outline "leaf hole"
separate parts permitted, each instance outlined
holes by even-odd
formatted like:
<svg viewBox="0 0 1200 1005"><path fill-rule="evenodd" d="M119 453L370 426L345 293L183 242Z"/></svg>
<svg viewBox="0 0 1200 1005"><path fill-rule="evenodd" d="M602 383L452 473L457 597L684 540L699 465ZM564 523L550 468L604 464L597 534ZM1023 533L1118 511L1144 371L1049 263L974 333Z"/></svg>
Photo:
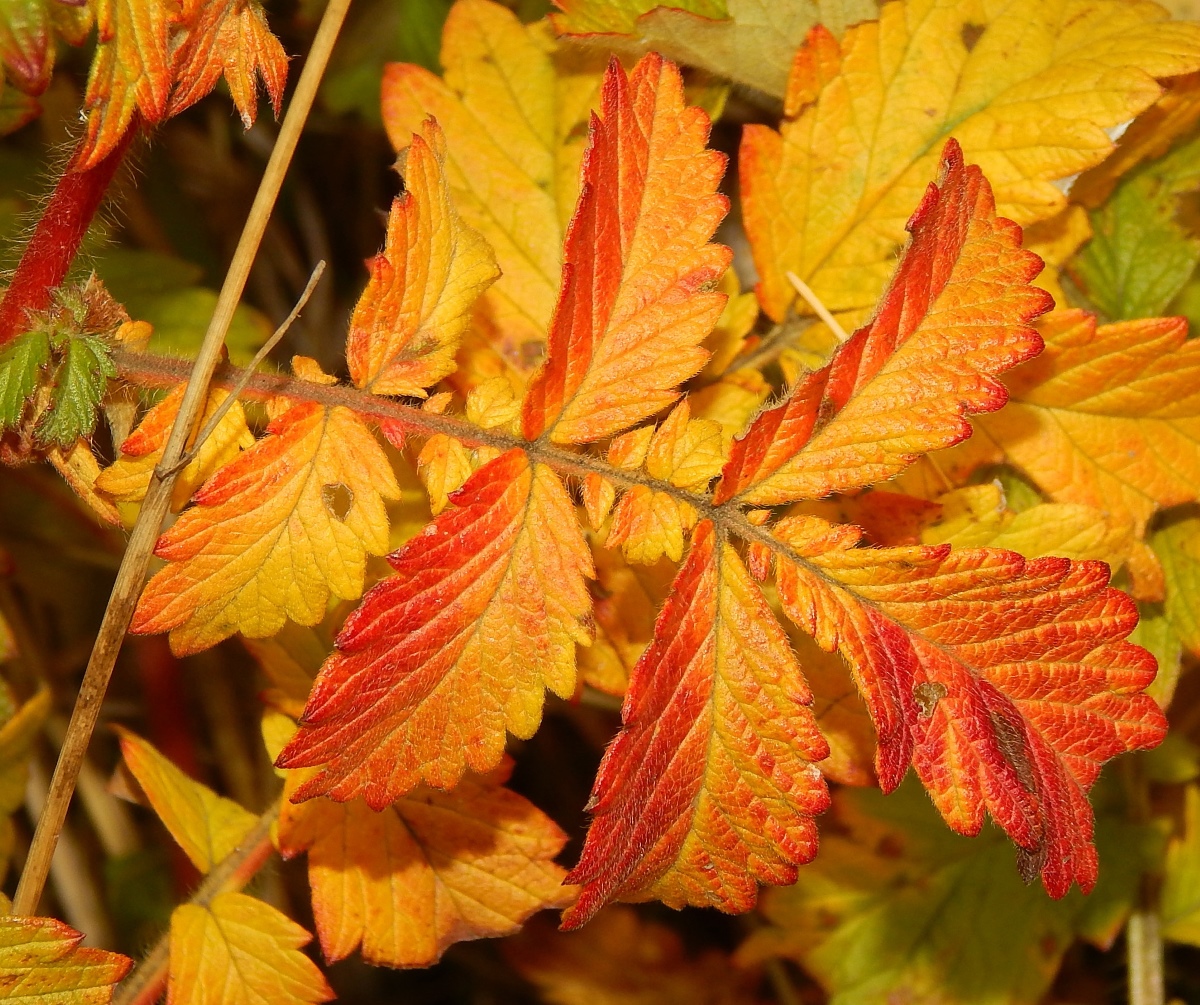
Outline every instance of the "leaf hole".
<svg viewBox="0 0 1200 1005"><path fill-rule="evenodd" d="M340 522L345 522L353 506L354 500L354 493L348 486L342 483L331 483L323 486L321 491L323 504L330 515Z"/></svg>

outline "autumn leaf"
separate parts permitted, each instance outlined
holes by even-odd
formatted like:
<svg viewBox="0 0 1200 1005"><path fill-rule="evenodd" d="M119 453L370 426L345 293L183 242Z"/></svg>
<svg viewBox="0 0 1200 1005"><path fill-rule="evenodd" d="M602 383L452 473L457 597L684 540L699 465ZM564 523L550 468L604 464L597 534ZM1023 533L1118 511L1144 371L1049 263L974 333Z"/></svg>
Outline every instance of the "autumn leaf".
<svg viewBox="0 0 1200 1005"><path fill-rule="evenodd" d="M258 79L261 75L276 118L280 115L287 76L287 54L267 24L265 13L259 0L209 0L195 5L196 13L181 41L174 45L171 56L172 76L176 83L166 115L175 116L209 94L223 73L245 129L249 129L255 121L258 103Z"/></svg>
<svg viewBox="0 0 1200 1005"><path fill-rule="evenodd" d="M1155 678L1155 660L1146 651L1122 641L1137 623L1137 609L1127 596L1107 586L1109 571L1102 563L1046 558L1027 562L1014 552L986 549L951 551L947 546L883 549L856 548L862 532L805 515L779 520L772 532L793 551L776 562L776 578L782 610L825 649L838 651L849 663L877 730L876 774L885 793L897 787L911 763L951 828L967 835L979 834L986 811L1017 843L1019 867L1027 879L1040 873L1050 895L1061 898L1075 881L1086 891L1097 879L1092 814L1086 795L1105 761L1127 750L1154 747L1165 733L1165 719L1153 700L1140 692Z"/></svg>
<svg viewBox="0 0 1200 1005"><path fill-rule="evenodd" d="M681 79L675 67L652 53L641 60L628 78L615 59L605 76L599 117L594 118L582 172L582 192L564 244L563 282L548 333L548 360L532 379L524 404L523 431L531 441L545 434L556 443L592 442L622 431L677 400L676 386L699 371L708 358L700 346L724 308L725 296L703 290L720 279L731 260L729 249L708 242L729 204L716 190L724 168L724 156L705 147L710 123L703 110L685 107Z"/></svg>
<svg viewBox="0 0 1200 1005"><path fill-rule="evenodd" d="M190 778L146 741L123 729L117 729L123 758L154 811L168 831L201 873L207 873L237 848L258 819L235 802L218 795L206 786Z"/></svg>
<svg viewBox="0 0 1200 1005"><path fill-rule="evenodd" d="M36 741L52 708L51 693L46 689L41 690L14 711L5 687L4 699L6 719L0 727L0 864L0 878L5 873L13 856L15 837L12 815L24 805L29 775L29 760ZM6 636L9 647L14 643L5 624L0 629ZM0 645L0 660L4 659L4 647Z"/></svg>
<svg viewBox="0 0 1200 1005"><path fill-rule="evenodd" d="M909 782L887 797L874 790L841 790L834 796L835 827L827 827L818 858L803 870L794 888L766 891L761 908L768 922L741 945L736 959L746 964L782 955L800 962L836 1001L850 1005L878 1005L899 1000L1020 1005L1043 999L1076 935L1107 949L1136 901L1140 871L1161 855L1161 835L1154 827L1127 823L1113 811L1101 816L1099 835L1104 863L1100 882L1088 898L1076 892L1057 903L1021 881L1006 865L1008 846L994 827L970 841L946 831L917 785Z"/></svg>
<svg viewBox="0 0 1200 1005"><path fill-rule="evenodd" d="M434 116L447 137L446 176L457 208L466 224L480 233L494 252L502 275L481 300L478 316L488 344L499 354L500 368L527 375L540 361L560 282L562 239L579 191L579 170L589 109L596 98L604 58L560 51L546 22L523 26L511 10L488 0L461 0L451 7L445 23L441 52L444 80L415 64L390 64L384 71L381 114L395 149L406 149L428 115Z"/></svg>
<svg viewBox="0 0 1200 1005"><path fill-rule="evenodd" d="M631 23L626 19L606 30L631 32L631 39L639 49L660 51L665 57L783 99L793 56L814 24L819 23L840 37L848 25L879 16L877 0L724 0L728 17L706 12L696 4L638 4L647 11ZM593 0L587 6L598 6Z"/></svg>
<svg viewBox="0 0 1200 1005"><path fill-rule="evenodd" d="M972 462L1006 459L1027 473L1054 501L1092 506L1131 522L1140 530L1156 509L1196 499L1200 488L1200 345L1187 341L1187 324L1180 318L1154 318L1097 326L1094 316L1081 311L1057 311L1038 326L1047 346L1038 359L1019 368L1007 380L1011 400L999 414L974 419L978 434L966 448Z"/></svg>
<svg viewBox="0 0 1200 1005"><path fill-rule="evenodd" d="M565 871L552 862L567 839L557 826L528 801L502 786L512 768L509 761L485 778L467 776L448 794L421 787L376 813L359 799L341 805L321 798L296 805L288 801L303 779L305 772L288 773L279 828L279 846L285 858L307 851L315 921L324 956L330 963L344 958L361 944L364 959L372 964L395 967L431 966L455 942L513 934L534 911L569 903L574 893L561 885Z"/></svg>
<svg viewBox="0 0 1200 1005"><path fill-rule="evenodd" d="M553 0L562 13L550 15L552 22L558 32L575 34L590 33L632 33L636 29L639 16L659 6L657 0ZM720 19L728 16L725 0L676 0L671 6L712 19Z"/></svg>
<svg viewBox="0 0 1200 1005"><path fill-rule="evenodd" d="M194 497L194 503L159 540L155 553L169 563L148 582L135 613L132 630L140 634L170 631L172 648L179 654L199 651L239 631L251 637L267 637L280 629L287 617L302 624L315 624L323 617L330 594L352 600L362 592L366 556L386 551L388 522L383 500L399 498L399 490L385 454L361 418L349 409L306 402L293 405L272 421L265 437L211 477Z"/></svg>
<svg viewBox="0 0 1200 1005"><path fill-rule="evenodd" d="M825 28L815 28L793 66L786 103L791 114L778 133L764 125L750 125L744 130L739 163L745 223L760 277L759 298L770 317L781 321L796 297L785 273L796 272L829 309L859 324L886 283L906 219L936 169L939 147L953 134L971 162L979 164L995 190L999 214L1024 226L1060 213L1067 199L1055 183L1100 162L1114 147L1107 133L1154 103L1161 91L1155 80L1200 69L1200 25L1172 22L1157 4L1119 0L1023 0L987 10L950 0L900 0L882 6L879 20L851 27L840 45Z"/></svg>
<svg viewBox="0 0 1200 1005"><path fill-rule="evenodd" d="M209 905L183 904L172 913L167 1005L256 1005L261 1002L295 1005L331 1001L334 995L318 968L299 950L312 939L308 932L270 905L242 893L226 892L218 894Z"/></svg>
<svg viewBox="0 0 1200 1005"><path fill-rule="evenodd" d="M505 944L506 955L521 975L539 989L542 1000L557 1005L735 1005L754 1005L758 1000L753 992L758 976L751 971L734 967L723 953L710 949L691 956L675 929L641 919L632 908L614 907L605 910L580 932L559 933L535 921L517 938Z"/></svg>
<svg viewBox="0 0 1200 1005"><path fill-rule="evenodd" d="M500 763L507 731L529 738L539 726L545 687L566 699L575 689L575 645L588 643L590 598L584 581L593 575L591 557L576 520L573 505L557 475L514 448L483 466L449 500L454 504L388 560L397 572L371 589L337 636L338 649L320 672L296 736L276 762L282 768L322 767L295 795L298 800L325 794L341 802L361 795L372 809L382 809L423 781L445 790L457 784L466 769L484 773Z"/></svg>
<svg viewBox="0 0 1200 1005"><path fill-rule="evenodd" d="M81 171L93 167L115 148L137 114L148 123L156 123L166 116L173 77L168 43L171 27L179 14L177 0L97 0L95 7L99 42L89 75L84 103L88 110L87 141L77 156L74 166Z"/></svg>
<svg viewBox="0 0 1200 1005"><path fill-rule="evenodd" d="M174 388L147 412L135 431L122 442L118 459L100 473L95 483L96 489L118 502L137 503L144 499L153 471L160 461L186 389L186 383ZM207 478L236 457L238 453L254 444L254 438L246 423L244 412L240 402L234 402L210 435L201 445L195 458L179 472L172 490L172 509L178 511L185 506L193 494ZM193 435L206 425L228 396L228 392L216 387L210 390L201 418Z"/></svg>
<svg viewBox="0 0 1200 1005"><path fill-rule="evenodd" d="M842 345L828 365L806 376L780 405L758 415L745 435L738 439L714 497L717 503L732 499L759 505L817 498L880 481L897 474L920 454L959 442L971 433L965 414L994 411L1004 405L1007 394L995 375L1038 353L1042 340L1028 322L1053 306L1046 293L1028 284L1041 268L1038 258L1020 249L1020 229L996 216L991 190L977 166L965 166L957 142L947 142L939 183L930 186L908 224L912 236L874 318Z"/></svg>
<svg viewBox="0 0 1200 1005"><path fill-rule="evenodd" d="M921 542L927 544L949 544L956 548L988 547L1015 551L1027 558L1058 556L1078 561L1099 559L1115 570L1127 560L1134 545L1133 528L1126 522L1111 523L1104 511L1092 507L1073 504L1041 503L1017 513L1008 508L1003 491L996 481L955 490L940 497L941 514L920 535Z"/></svg>
<svg viewBox="0 0 1200 1005"><path fill-rule="evenodd" d="M133 960L119 954L96 948L80 946L84 935L61 922L48 917L0 917L0 1001L44 1005L101 1005L111 1002L116 984L123 979L133 965Z"/></svg>
<svg viewBox="0 0 1200 1005"><path fill-rule="evenodd" d="M405 164L405 193L392 204L384 250L369 263L371 278L352 315L346 346L347 363L353 383L377 393L426 397L426 389L456 370L455 353L470 322L474 303L499 274L492 251L477 232L463 223L454 205L442 165L446 157L446 142L435 120L426 121L424 133L413 136Z"/></svg>
<svg viewBox="0 0 1200 1005"><path fill-rule="evenodd" d="M623 730L604 755L589 804L593 817L580 862L566 879L583 887L578 902L564 913L564 928L576 928L588 921L606 901L659 899L671 906L715 906L729 912L747 911L755 901L758 883L790 883L816 851L816 816L828 806L827 788L815 764L829 753L808 707L812 699L787 639L735 551L705 520L694 531L691 548L656 624L655 638L634 669L622 712Z"/></svg>

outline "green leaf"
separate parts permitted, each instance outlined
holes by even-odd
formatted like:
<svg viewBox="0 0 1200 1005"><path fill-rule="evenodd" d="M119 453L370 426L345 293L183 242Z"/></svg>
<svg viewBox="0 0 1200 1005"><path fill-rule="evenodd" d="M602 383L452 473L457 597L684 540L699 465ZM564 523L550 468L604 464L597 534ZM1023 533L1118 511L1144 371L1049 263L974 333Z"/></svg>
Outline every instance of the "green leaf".
<svg viewBox="0 0 1200 1005"><path fill-rule="evenodd" d="M109 356L109 347L100 339L89 336L76 336L67 340L63 359L56 373L49 408L37 425L35 436L41 443L68 447L80 437L90 435L95 426L98 407L107 387L108 380L116 376L117 371Z"/></svg>
<svg viewBox="0 0 1200 1005"><path fill-rule="evenodd" d="M1077 936L1104 945L1115 938L1133 903L1142 869L1160 858L1164 835L1161 826L1135 826L1098 807L1097 843L1101 858L1100 881L1088 898L1075 889L1061 901L1052 901L1039 886L1023 884L1012 867L1012 848L991 824L975 839L948 832L912 775L892 796L870 789L838 791L833 810L839 828L825 827L819 857L802 869L795 887L766 891L762 907L769 924L753 934L738 953L743 962L781 955L795 958L829 991L833 1005L881 1005L897 1001L953 1003L1025 1003L1038 1001L1053 981L1063 955Z"/></svg>
<svg viewBox="0 0 1200 1005"><path fill-rule="evenodd" d="M1200 238L1185 224L1183 197L1200 189L1200 135L1160 159L1136 170L1123 180L1105 205L1089 214L1095 235L1068 268L1072 276L1098 311L1112 321L1162 315L1188 282L1200 261Z"/></svg>
<svg viewBox="0 0 1200 1005"><path fill-rule="evenodd" d="M1165 618L1184 646L1193 653L1200 653L1200 517L1190 515L1178 517L1155 532L1148 540L1163 567L1166 588L1164 608Z"/></svg>
<svg viewBox="0 0 1200 1005"><path fill-rule="evenodd" d="M37 389L41 369L48 363L50 356L50 344L48 334L43 331L29 331L13 340L0 355L0 431L20 425L27 401Z"/></svg>
<svg viewBox="0 0 1200 1005"><path fill-rule="evenodd" d="M1200 787L1191 784L1186 790L1183 834L1170 841L1166 858L1164 882L1161 897L1161 914L1164 938L1200 947Z"/></svg>
<svg viewBox="0 0 1200 1005"><path fill-rule="evenodd" d="M1167 616L1162 604L1139 603L1139 622L1128 640L1147 649L1155 656L1158 663L1158 673L1153 683L1146 690L1164 709L1168 706L1173 695L1182 667L1183 645L1173 623Z"/></svg>
<svg viewBox="0 0 1200 1005"><path fill-rule="evenodd" d="M150 323L155 331L147 349L164 354L194 356L199 348L216 304L217 293L196 285L203 271L191 262L154 252L112 249L95 262L95 269L111 295L124 306L132 318ZM247 365L271 333L272 327L261 313L245 305L240 305L235 311L226 342L231 362L240 366Z"/></svg>

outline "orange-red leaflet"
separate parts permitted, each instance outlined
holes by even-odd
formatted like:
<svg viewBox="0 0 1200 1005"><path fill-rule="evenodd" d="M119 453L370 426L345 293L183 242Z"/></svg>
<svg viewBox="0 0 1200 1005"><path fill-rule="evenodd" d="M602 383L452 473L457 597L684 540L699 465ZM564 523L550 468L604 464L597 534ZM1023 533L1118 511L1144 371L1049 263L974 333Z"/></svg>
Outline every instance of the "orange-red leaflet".
<svg viewBox="0 0 1200 1005"><path fill-rule="evenodd" d="M294 795L298 800L326 794L341 802L361 795L374 810L383 808L424 781L438 788L452 788L468 769L485 772L500 763L507 731L529 738L540 723L544 688L568 698L575 689L575 645L591 641L590 598L584 579L594 576L590 552L579 528L573 504L557 475L544 465L532 465L524 450L513 449L482 466L449 499L454 504L389 559L397 573L372 588L341 630L335 652L320 671L301 721L301 730L276 760L280 768L321 767Z"/></svg>
<svg viewBox="0 0 1200 1005"><path fill-rule="evenodd" d="M239 631L252 638L275 634L288 618L303 624L315 624L324 616L330 595L354 600L362 591L366 554L382 554L387 548L388 521L383 499L398 499L399 491L387 457L364 422L351 410L307 402L293 405L272 421L265 436L212 477L197 493L193 504L159 540L155 552L169 563L148 582L135 613L131 630L138 633L169 632L175 653L197 652Z"/></svg>
<svg viewBox="0 0 1200 1005"><path fill-rule="evenodd" d="M84 101L89 111L86 146L78 154L76 168L86 169L94 166L113 150L138 113L147 123L156 123L166 115L172 76L168 42L171 28L177 17L177 5L171 0L96 0L98 43L89 76Z"/></svg>
<svg viewBox="0 0 1200 1005"><path fill-rule="evenodd" d="M256 0L209 0L195 5L194 16L184 37L172 54L173 77L176 82L167 113L175 116L210 93L223 73L245 129L249 129L255 121L258 102L258 79L260 74L275 115L279 117L287 75L288 58L282 46L269 28L262 5Z"/></svg>
<svg viewBox="0 0 1200 1005"><path fill-rule="evenodd" d="M440 127L432 117L425 122L423 134L414 134L405 165L406 192L392 203L384 250L369 262L370 280L352 315L346 346L347 365L354 383L378 393L426 397L426 389L456 370L455 353L470 322L475 301L500 274L492 250L480 235L462 221L452 201L444 169L446 143Z"/></svg>
<svg viewBox="0 0 1200 1005"><path fill-rule="evenodd" d="M633 670L622 713L623 730L604 756L589 805L593 818L579 865L567 877L583 886L578 902L564 914L564 928L583 925L607 901L661 899L670 906L703 905L738 913L753 907L759 883L786 884L795 881L797 865L813 858L817 843L816 815L829 805L826 784L814 764L829 754L809 707L812 699L788 640L734 549L703 520L656 625L654 639Z"/></svg>
<svg viewBox="0 0 1200 1005"><path fill-rule="evenodd" d="M854 333L828 365L806 376L780 405L759 415L745 434L736 441L714 498L764 505L815 498L868 485L894 476L924 452L952 445L971 435L967 414L994 411L1007 401L1005 389L994 376L1039 353L1043 341L1029 322L1053 306L1049 294L1028 284L1042 270L1039 257L1020 248L1021 228L997 216L991 189L977 166L965 166L959 145L950 139L945 148L939 182L931 185L907 225L912 237L871 322Z"/></svg>
<svg viewBox="0 0 1200 1005"><path fill-rule="evenodd" d="M296 805L287 800L307 774L295 771L288 776L279 827L279 850L287 858L306 850L316 927L325 958L331 962L344 958L361 945L363 957L370 963L395 967L430 966L453 944L460 941L513 934L534 911L569 904L575 892L562 884L565 871L552 862L567 838L553 821L525 799L502 786L512 768L509 761L485 778L468 775L448 794L421 787L377 813L359 799L341 805L319 798Z"/></svg>
<svg viewBox="0 0 1200 1005"><path fill-rule="evenodd" d="M1109 587L1105 563L1049 558L1027 561L1014 552L992 549L949 550L949 546L861 549L859 528L833 525L809 515L782 519L772 531L792 552L775 563L779 596L784 612L826 649L839 651L846 659L869 708L878 736L876 771L885 792L896 788L911 762L949 826L963 834L978 834L987 811L1018 844L1020 869L1028 879L1040 873L1049 893L1059 898L1076 882L1086 891L1096 882L1097 860L1092 842L1093 816L1086 794L1105 761L1122 752L1156 746L1165 735L1166 721L1154 700L1141 692L1155 678L1156 662L1146 650L1123 641L1137 623L1137 608L1124 593Z"/></svg>
<svg viewBox="0 0 1200 1005"><path fill-rule="evenodd" d="M0 917L0 1001L46 1002L55 1005L102 1005L111 1001L116 984L128 973L134 961L119 954L79 945L85 936L65 924L49 917Z"/></svg>
<svg viewBox="0 0 1200 1005"><path fill-rule="evenodd" d="M678 68L652 53L641 59L628 78L614 58L604 78L600 116L593 116L589 144L582 167L582 191L565 240L560 294L549 329L547 361L531 382L524 406L523 429L531 440L547 432L556 443L584 443L612 436L658 411L678 398L677 385L700 371L708 357L701 344L721 314L726 295L706 290L722 276L731 258L728 248L708 242L729 205L716 190L726 164L723 155L705 148L710 124L704 111L686 106Z"/></svg>

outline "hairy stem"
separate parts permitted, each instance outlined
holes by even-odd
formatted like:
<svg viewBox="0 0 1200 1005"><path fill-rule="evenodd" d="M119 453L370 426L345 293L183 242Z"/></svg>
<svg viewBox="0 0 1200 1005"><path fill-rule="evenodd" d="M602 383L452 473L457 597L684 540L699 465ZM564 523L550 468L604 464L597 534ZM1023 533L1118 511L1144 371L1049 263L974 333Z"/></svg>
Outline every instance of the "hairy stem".
<svg viewBox="0 0 1200 1005"><path fill-rule="evenodd" d="M234 850L208 874L189 902L193 906L206 907L221 893L241 891L273 855L274 849L271 839L271 830L280 813L280 800L276 800ZM151 1005L159 999L168 976L170 935L169 930L159 940L151 951L123 983L113 1005Z"/></svg>
<svg viewBox="0 0 1200 1005"><path fill-rule="evenodd" d="M21 258L0 304L0 346L25 331L29 313L45 309L49 305L51 292L63 282L94 216L115 174L140 128L136 116L113 150L93 167L81 171L68 166L58 183Z"/></svg>
<svg viewBox="0 0 1200 1005"><path fill-rule="evenodd" d="M112 671L142 589L153 548L170 502L176 465L201 415L209 381L218 361L234 311L237 306L326 65L351 0L329 0L223 284L207 332L189 376L187 388L160 463L153 476L126 549L79 692L48 795L13 902L14 915L35 914L48 873L52 856Z"/></svg>

